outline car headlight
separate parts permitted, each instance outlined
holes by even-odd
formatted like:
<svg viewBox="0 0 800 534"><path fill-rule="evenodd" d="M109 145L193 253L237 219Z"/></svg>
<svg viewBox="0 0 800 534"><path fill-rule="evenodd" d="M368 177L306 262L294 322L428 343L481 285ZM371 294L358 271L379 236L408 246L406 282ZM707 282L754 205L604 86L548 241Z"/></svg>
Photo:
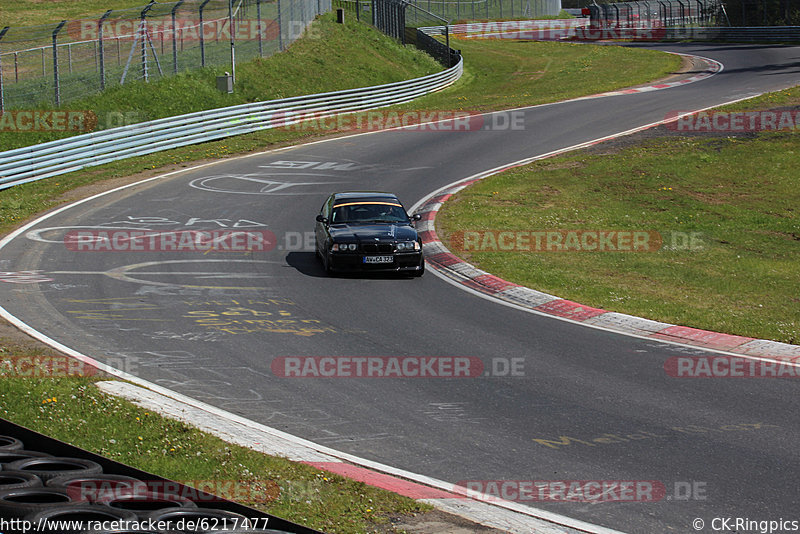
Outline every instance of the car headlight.
<svg viewBox="0 0 800 534"><path fill-rule="evenodd" d="M330 249L335 252L356 251L357 249L357 243L334 243Z"/></svg>
<svg viewBox="0 0 800 534"><path fill-rule="evenodd" d="M415 241L411 241L407 242L398 242L396 247L399 252L405 251L420 250L419 242Z"/></svg>

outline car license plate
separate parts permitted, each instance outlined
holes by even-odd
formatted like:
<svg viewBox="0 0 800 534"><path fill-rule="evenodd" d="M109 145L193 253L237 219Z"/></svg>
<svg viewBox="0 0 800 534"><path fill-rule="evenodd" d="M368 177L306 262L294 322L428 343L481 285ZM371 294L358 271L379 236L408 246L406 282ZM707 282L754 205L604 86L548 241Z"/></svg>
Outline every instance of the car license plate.
<svg viewBox="0 0 800 534"><path fill-rule="evenodd" d="M372 264L379 263L377 264L386 263L393 263L394 259L393 256L366 256L363 258L363 262Z"/></svg>

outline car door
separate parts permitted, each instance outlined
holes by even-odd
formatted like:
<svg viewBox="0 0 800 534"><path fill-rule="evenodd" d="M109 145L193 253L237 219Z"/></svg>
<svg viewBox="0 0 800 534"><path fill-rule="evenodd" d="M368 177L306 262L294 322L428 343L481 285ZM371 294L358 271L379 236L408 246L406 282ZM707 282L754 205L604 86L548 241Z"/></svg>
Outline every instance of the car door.
<svg viewBox="0 0 800 534"><path fill-rule="evenodd" d="M325 245L328 240L328 224L323 222L317 221L315 225L315 241L316 249L319 254L325 254ZM329 219L334 199L334 195L330 195L322 206L319 215L326 219Z"/></svg>

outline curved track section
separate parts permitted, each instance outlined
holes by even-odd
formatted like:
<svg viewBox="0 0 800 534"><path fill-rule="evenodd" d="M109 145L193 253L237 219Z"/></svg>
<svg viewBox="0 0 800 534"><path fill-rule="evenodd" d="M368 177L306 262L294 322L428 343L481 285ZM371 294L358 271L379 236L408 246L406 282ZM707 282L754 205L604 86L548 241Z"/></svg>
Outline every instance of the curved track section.
<svg viewBox="0 0 800 534"><path fill-rule="evenodd" d="M662 369L666 358L703 351L595 330L490 303L430 275L414 280L373 277L325 278L311 248L302 244L322 201L331 190L368 188L395 191L408 206L446 184L488 169L662 120L669 112L697 109L797 84L798 48L770 46L668 45L660 48L711 57L725 64L725 70L713 78L663 91L567 102L522 110L525 131L391 131L345 138L227 160L105 194L41 219L2 248L0 286L0 304L15 317L66 346L155 383L264 424L347 453L447 481L546 480L657 481L665 492L656 502L525 502L557 513L627 532L691 532L692 519L742 516L766 521L795 514L798 396L791 380L701 381L670 379ZM76 229L99 231L109 229L267 231L277 236L277 248L248 254L229 251L78 251L64 244L65 235ZM280 376L281 357L468 357L480 360L484 374L467 378L287 378Z"/></svg>

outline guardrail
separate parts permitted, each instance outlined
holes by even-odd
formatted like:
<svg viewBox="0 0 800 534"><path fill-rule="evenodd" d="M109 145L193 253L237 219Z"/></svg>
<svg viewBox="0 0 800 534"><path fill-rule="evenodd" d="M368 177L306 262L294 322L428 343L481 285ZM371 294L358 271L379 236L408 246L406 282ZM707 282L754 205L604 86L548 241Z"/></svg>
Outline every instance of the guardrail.
<svg viewBox="0 0 800 534"><path fill-rule="evenodd" d="M541 40L561 40L565 39L586 40L611 40L615 39L661 41L686 40L736 42L774 42L779 43L800 42L800 26L765 27L671 27L624 25L591 26L588 19L533 20L469 23L448 26L449 30L453 36L465 38L495 38ZM418 28L425 33L433 36L442 30L439 26Z"/></svg>
<svg viewBox="0 0 800 534"><path fill-rule="evenodd" d="M446 26L450 33L455 37L475 39L511 39L534 40L559 40L575 38L577 29L588 26L589 20L585 18L577 18L573 19L555 19L533 20L501 21L480 22L457 24ZM443 30L443 26L429 26L417 28L419 31L427 35L439 35Z"/></svg>
<svg viewBox="0 0 800 534"><path fill-rule="evenodd" d="M665 39L715 41L740 42L800 42L800 26L775 26L771 27L679 27L666 29Z"/></svg>
<svg viewBox="0 0 800 534"><path fill-rule="evenodd" d="M0 190L16 185L60 175L122 159L276 127L302 123L310 118L319 119L408 102L420 96L443 89L459 79L463 71L463 60L459 55L457 64L441 72L412 80L362 88L246 104L176 116L72 137L8 151L0 152Z"/></svg>

